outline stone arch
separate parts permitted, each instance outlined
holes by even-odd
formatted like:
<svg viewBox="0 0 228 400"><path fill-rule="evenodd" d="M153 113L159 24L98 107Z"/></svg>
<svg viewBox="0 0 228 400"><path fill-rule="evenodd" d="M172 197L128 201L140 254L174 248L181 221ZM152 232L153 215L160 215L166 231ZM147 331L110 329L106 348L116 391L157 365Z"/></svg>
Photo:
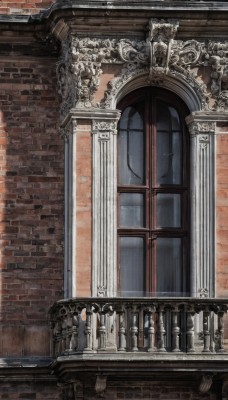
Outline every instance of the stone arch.
<svg viewBox="0 0 228 400"><path fill-rule="evenodd" d="M174 71L170 71L166 74L158 75L160 74L153 74L151 79L149 76L149 72L148 68L141 68L135 64L126 64L124 67L120 76L111 80L108 85L108 89L105 94L105 108L111 109L115 109L119 101L129 93L141 87L150 86L159 86L165 89L169 90L177 95L182 99L189 109L191 113L195 111L199 111L208 109L208 103L206 91L204 85L200 85L192 75L184 71L186 73Z"/></svg>

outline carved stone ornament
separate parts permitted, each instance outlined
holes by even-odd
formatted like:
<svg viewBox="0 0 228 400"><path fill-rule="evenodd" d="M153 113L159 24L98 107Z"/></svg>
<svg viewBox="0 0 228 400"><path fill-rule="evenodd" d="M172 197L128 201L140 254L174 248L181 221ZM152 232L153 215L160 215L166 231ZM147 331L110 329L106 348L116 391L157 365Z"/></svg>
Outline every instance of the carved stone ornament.
<svg viewBox="0 0 228 400"><path fill-rule="evenodd" d="M199 294L200 298L208 298L209 296L209 292L207 288L203 288L199 289Z"/></svg>
<svg viewBox="0 0 228 400"><path fill-rule="evenodd" d="M97 296L100 297L106 297L107 295L107 288L104 286L98 286L97 291Z"/></svg>
<svg viewBox="0 0 228 400"><path fill-rule="evenodd" d="M100 132L104 132L104 131L108 132L117 133L117 120L106 121L102 120L93 120L92 131L95 133Z"/></svg>
<svg viewBox="0 0 228 400"><path fill-rule="evenodd" d="M172 42L176 34L179 24L177 21L168 21L153 19L149 20L149 32L148 36L150 63L150 69L149 73L151 78L154 73L159 75L167 73L170 59Z"/></svg>
<svg viewBox="0 0 228 400"><path fill-rule="evenodd" d="M195 91L200 99L203 110L210 110L226 111L228 107L228 42L223 42L187 40L188 41L174 40L179 25L177 21L169 20L149 19L147 36L144 41L130 38L120 39L113 38L107 39L92 37L70 37L62 43L62 54L57 67L58 91L62 98L61 116L65 117L71 108L89 108L98 107L109 108L112 104L117 92L129 81L141 75L145 75L146 84L157 85L162 83L166 76L174 77L182 81ZM99 86L103 63L124 64L119 76L110 81L102 104L95 104L94 95ZM204 83L199 72L200 67L205 68L210 77L209 83Z"/></svg>
<svg viewBox="0 0 228 400"><path fill-rule="evenodd" d="M155 85L160 85L166 76L172 76L187 83L199 96L203 110L210 110L224 111L228 110L228 42L199 42L195 40L182 41L174 39L178 28L178 22L171 20L167 21L150 19L149 24L149 32L145 42L134 40L121 40L118 47L121 60L125 62L120 76L109 82L109 87L105 95L105 109L111 106L113 97L114 99L117 92L128 82L141 75L148 75L148 84ZM207 67L211 78L209 84L204 83L197 75L197 70L201 67ZM208 104L210 99L212 99L211 106Z"/></svg>
<svg viewBox="0 0 228 400"><path fill-rule="evenodd" d="M199 388L200 393L204 393L202 394L208 393L208 392L210 389L213 382L213 376L211 375L204 375L201 380Z"/></svg>
<svg viewBox="0 0 228 400"><path fill-rule="evenodd" d="M88 108L97 106L94 102L94 94L99 86L99 78L102 72L101 67L102 63L115 62L118 55L117 48L117 43L115 39L111 40L107 39L106 40L93 38L80 38L72 37L62 44L62 55L57 67L58 91L62 98L61 116L65 117L71 108Z"/></svg>
<svg viewBox="0 0 228 400"><path fill-rule="evenodd" d="M211 133L215 133L216 125L216 123L215 122L207 121L193 121L189 126L189 131L191 135L201 135L200 140L202 142L209 142L209 136L207 135L203 135L201 134Z"/></svg>

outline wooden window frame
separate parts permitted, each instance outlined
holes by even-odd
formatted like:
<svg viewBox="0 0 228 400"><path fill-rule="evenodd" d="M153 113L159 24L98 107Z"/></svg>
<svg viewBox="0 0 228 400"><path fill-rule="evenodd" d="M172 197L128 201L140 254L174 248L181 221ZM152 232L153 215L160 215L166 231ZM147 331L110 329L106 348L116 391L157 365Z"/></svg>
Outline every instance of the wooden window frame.
<svg viewBox="0 0 228 400"><path fill-rule="evenodd" d="M155 242L154 238L179 237L183 239L182 250L186 252L185 257L186 259L185 272L182 283L188 293L190 292L190 284L186 280L190 281L189 250L190 239L189 236L190 221L189 198L190 176L189 159L189 138L185 123L185 118L189 113L185 104L174 94L164 89L152 87L146 87L135 91L126 96L117 106L122 112L126 107L139 103L139 101L145 99L144 121L145 137L145 178L144 185L119 185L119 167L117 173L118 185L117 189L118 195L118 248L119 250L119 238L123 236L136 236L145 238L145 279L144 289L146 293L156 293L156 259ZM181 121L183 135L182 133L183 176L181 185L156 185L156 149L155 102L158 100L164 102L173 107L177 110ZM159 193L176 193L181 195L181 228L158 228L155 226L156 206L155 196ZM128 228L119 226L120 193L143 193L145 205L145 228ZM120 254L118 249L118 287L120 288ZM119 164L119 151L118 153L118 166Z"/></svg>

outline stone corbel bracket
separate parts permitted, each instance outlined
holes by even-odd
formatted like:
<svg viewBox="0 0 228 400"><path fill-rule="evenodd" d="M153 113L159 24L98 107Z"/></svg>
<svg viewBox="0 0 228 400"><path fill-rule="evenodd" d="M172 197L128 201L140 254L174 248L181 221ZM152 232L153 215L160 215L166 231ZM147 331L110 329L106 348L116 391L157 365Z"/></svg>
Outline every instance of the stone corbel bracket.
<svg viewBox="0 0 228 400"><path fill-rule="evenodd" d="M199 392L203 394L204 394L208 393L212 385L213 381L213 375L207 374L209 375L203 375L199 386Z"/></svg>
<svg viewBox="0 0 228 400"><path fill-rule="evenodd" d="M99 375L97 375L96 380L95 387L95 391L97 395L97 397L102 398L106 397L105 396L105 392L107 387L107 376Z"/></svg>

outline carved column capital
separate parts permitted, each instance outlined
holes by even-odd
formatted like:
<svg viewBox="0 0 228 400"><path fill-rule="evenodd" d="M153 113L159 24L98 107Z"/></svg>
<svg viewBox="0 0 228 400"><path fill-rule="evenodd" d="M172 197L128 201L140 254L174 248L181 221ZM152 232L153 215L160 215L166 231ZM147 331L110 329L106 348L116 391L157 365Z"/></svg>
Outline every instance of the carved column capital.
<svg viewBox="0 0 228 400"><path fill-rule="evenodd" d="M92 120L92 133L94 134L98 134L100 140L109 140L110 136L110 133L115 134L117 134L117 125L118 121L116 120L102 120L94 119L96 120Z"/></svg>
<svg viewBox="0 0 228 400"><path fill-rule="evenodd" d="M190 135L202 135L202 141L206 141L208 140L208 136L206 135L215 134L216 126L216 122L212 121L202 120L191 120L188 127Z"/></svg>

